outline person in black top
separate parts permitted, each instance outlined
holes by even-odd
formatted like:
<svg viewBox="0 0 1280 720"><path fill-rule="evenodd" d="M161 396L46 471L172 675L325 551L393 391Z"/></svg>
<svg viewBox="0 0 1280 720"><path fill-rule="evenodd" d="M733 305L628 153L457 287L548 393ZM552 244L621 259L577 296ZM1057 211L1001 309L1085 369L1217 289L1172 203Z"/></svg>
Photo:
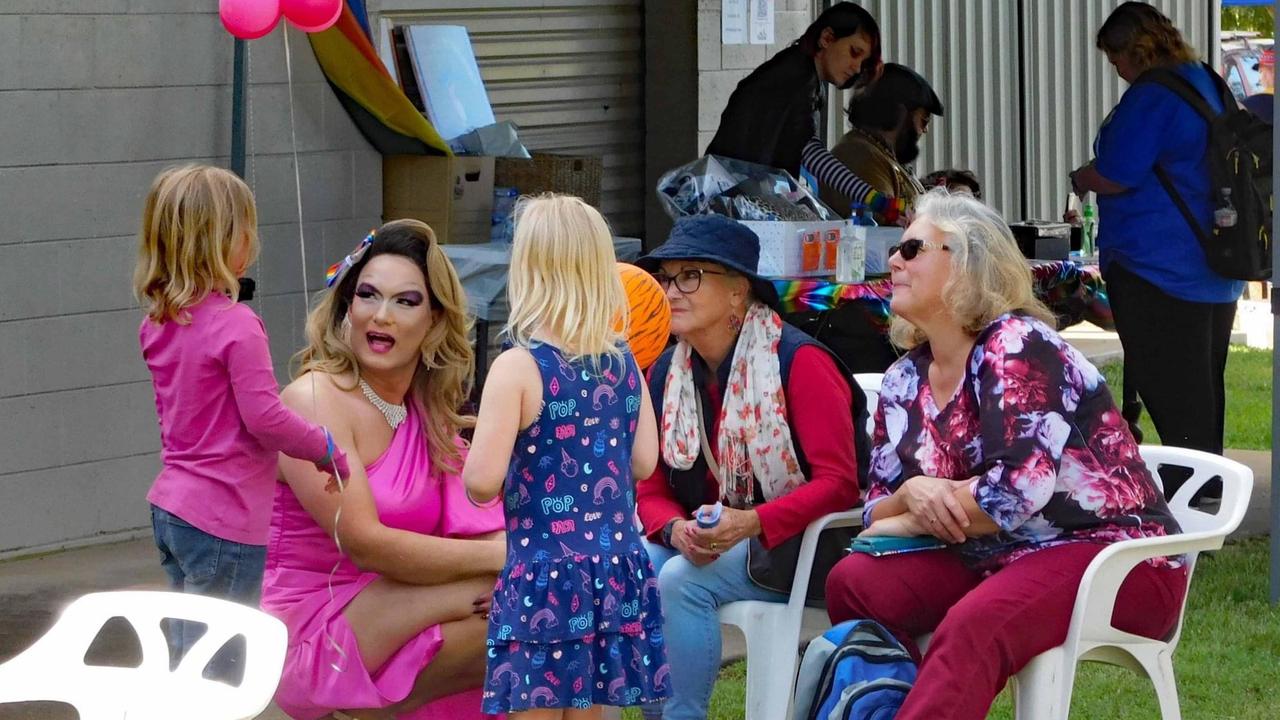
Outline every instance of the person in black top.
<svg viewBox="0 0 1280 720"><path fill-rule="evenodd" d="M892 198L882 195L853 175L826 150L818 135L820 113L828 84L843 89L875 80L881 66L880 30L874 18L863 8L851 2L840 2L825 10L793 44L784 49L743 79L731 94L707 153L781 168L799 178L802 164L824 183L878 210L892 206Z"/></svg>

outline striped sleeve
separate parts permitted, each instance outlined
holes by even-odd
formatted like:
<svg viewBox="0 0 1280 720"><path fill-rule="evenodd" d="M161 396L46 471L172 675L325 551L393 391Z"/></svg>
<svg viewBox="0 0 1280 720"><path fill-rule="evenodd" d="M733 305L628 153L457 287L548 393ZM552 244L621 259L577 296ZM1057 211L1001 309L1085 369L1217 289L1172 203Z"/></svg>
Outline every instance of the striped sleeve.
<svg viewBox="0 0 1280 720"><path fill-rule="evenodd" d="M890 205L892 198L876 190L856 175L827 149L819 139L814 137L807 142L802 151L802 163L821 183L854 202L861 202L877 213L882 213Z"/></svg>

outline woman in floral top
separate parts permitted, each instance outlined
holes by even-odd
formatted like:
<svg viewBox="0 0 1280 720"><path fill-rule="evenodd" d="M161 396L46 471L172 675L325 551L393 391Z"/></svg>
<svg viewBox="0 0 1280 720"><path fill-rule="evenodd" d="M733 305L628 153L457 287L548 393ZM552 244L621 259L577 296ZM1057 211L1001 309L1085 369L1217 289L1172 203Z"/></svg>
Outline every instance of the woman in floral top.
<svg viewBox="0 0 1280 720"><path fill-rule="evenodd" d="M1032 295L1032 278L1007 226L995 211L970 197L935 189L921 198L917 216L891 260L895 343L913 349L886 372L875 425L864 535L932 535L952 544L948 549L876 558L858 553L842 560L827 578L827 601L832 622L865 617L881 622L914 651L914 637L934 632L915 684L897 718L981 719L1006 681L1036 655L1064 642L1080 580L1092 558L1111 542L1180 532L1099 372L1053 330L1050 312ZM1150 637L1164 637L1174 626L1186 587L1186 571L1177 558L1163 558L1137 566L1121 586L1113 617L1115 628Z"/></svg>

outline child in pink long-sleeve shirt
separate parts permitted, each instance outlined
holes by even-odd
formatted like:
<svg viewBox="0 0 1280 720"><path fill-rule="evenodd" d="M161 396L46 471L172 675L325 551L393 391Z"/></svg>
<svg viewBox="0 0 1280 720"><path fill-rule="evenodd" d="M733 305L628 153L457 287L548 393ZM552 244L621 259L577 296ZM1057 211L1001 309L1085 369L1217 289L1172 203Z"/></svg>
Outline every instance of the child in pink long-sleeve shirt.
<svg viewBox="0 0 1280 720"><path fill-rule="evenodd" d="M258 251L256 208L250 189L235 175L220 168L193 165L166 170L155 179L146 200L134 289L148 309L139 331L142 354L152 375L162 442L162 468L148 495L156 544L174 589L258 604L279 453L314 461L320 471L347 476L346 458L326 430L303 419L281 404L263 323L250 307L236 302L240 279ZM174 647L190 645L176 636Z"/></svg>

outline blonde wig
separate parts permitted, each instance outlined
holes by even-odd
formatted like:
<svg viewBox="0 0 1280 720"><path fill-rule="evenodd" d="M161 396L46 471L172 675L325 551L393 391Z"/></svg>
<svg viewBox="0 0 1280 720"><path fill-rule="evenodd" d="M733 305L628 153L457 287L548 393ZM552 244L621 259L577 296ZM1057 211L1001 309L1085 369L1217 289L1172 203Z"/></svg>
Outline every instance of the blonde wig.
<svg viewBox="0 0 1280 720"><path fill-rule="evenodd" d="M420 347L420 359L410 390L413 399L421 405L427 417L423 424L432 463L454 473L461 468L461 455L454 439L460 430L474 426L474 417L461 412L470 394L474 365L474 353L469 338L470 330L465 293L455 271L429 226L417 220L407 219L386 223L376 231L364 255L351 265L308 315L306 326L307 346L294 356L295 377L307 372L323 372L336 378L349 374L353 378L347 390L354 390L360 378L360 368L344 327L360 273L371 259L382 254L405 257L422 271L434 320Z"/></svg>
<svg viewBox="0 0 1280 720"><path fill-rule="evenodd" d="M577 197L549 194L520 200L517 206L513 249L508 285L510 312L506 333L515 346L528 347L536 333L553 337L569 358L608 356L621 359L621 343L625 340L628 309L608 225L598 211Z"/></svg>
<svg viewBox="0 0 1280 720"><path fill-rule="evenodd" d="M951 274L941 292L943 304L967 332L975 335L1001 315L1014 311L1033 316L1055 328L1057 322L1046 306L1034 295L1032 274L1026 260L1019 250L1008 226L994 209L966 193L952 193L944 188L937 188L921 196L916 203L916 221L927 221L944 234L951 265ZM923 331L901 317L894 317L890 329L890 339L896 346L910 349L927 341Z"/></svg>
<svg viewBox="0 0 1280 720"><path fill-rule="evenodd" d="M250 263L256 258L259 247L256 220L256 208L251 189L238 177L226 169L202 165L186 165L165 170L156 177L146 198L133 284L135 297L145 303L148 317L157 324L168 321L189 322L187 308L202 301L211 291L227 292L234 301L239 293L239 283L231 263L232 256L243 247Z"/></svg>

